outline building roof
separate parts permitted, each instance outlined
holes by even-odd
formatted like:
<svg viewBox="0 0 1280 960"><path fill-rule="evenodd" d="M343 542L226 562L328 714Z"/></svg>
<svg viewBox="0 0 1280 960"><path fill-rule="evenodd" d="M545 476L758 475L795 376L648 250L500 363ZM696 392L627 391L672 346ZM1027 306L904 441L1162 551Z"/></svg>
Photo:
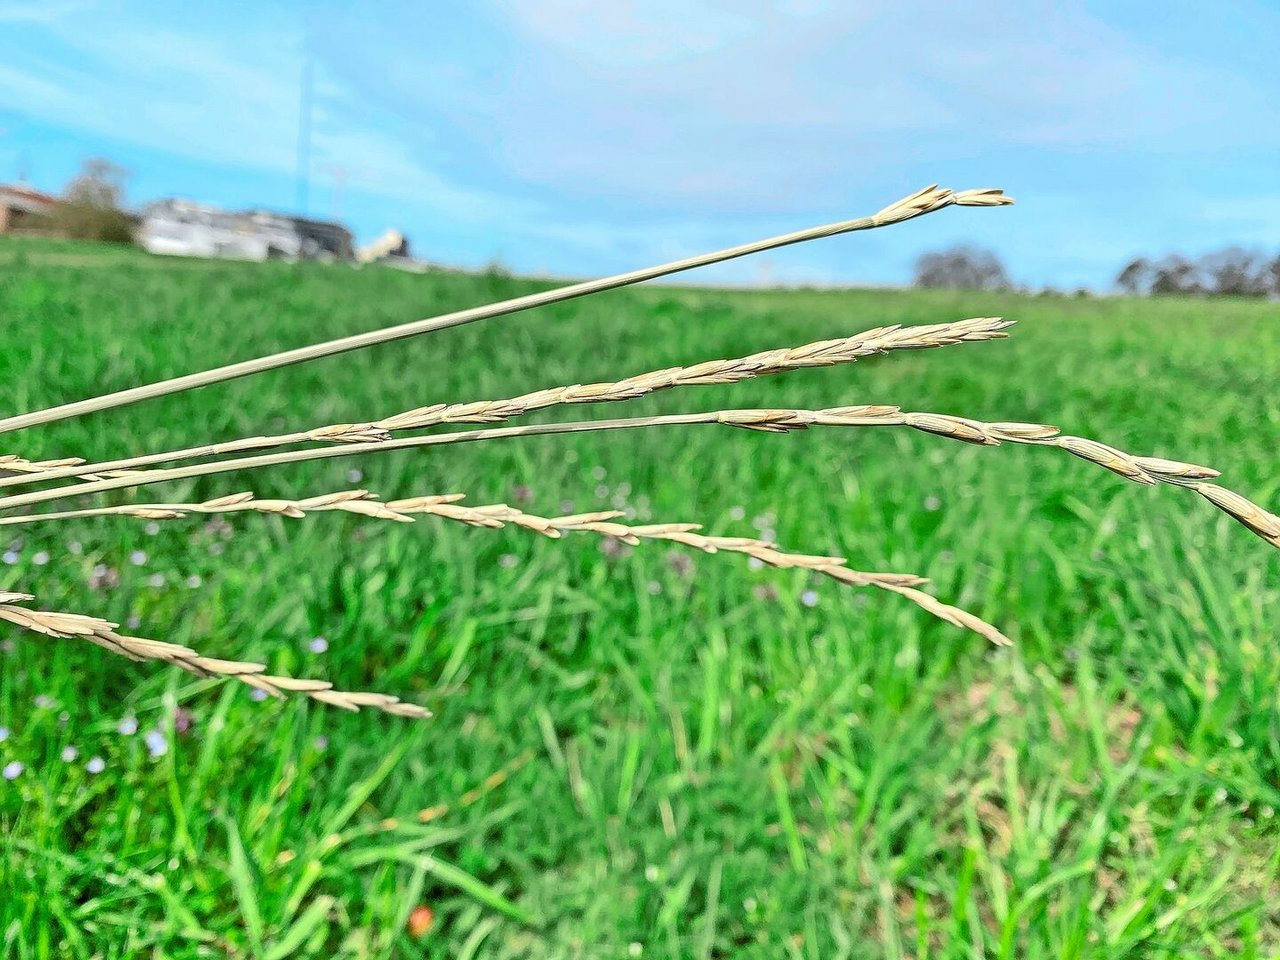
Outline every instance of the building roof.
<svg viewBox="0 0 1280 960"><path fill-rule="evenodd" d="M31 213L46 213L57 203L58 198L54 196L34 189L24 184L0 184L0 203L7 207L18 209Z"/></svg>

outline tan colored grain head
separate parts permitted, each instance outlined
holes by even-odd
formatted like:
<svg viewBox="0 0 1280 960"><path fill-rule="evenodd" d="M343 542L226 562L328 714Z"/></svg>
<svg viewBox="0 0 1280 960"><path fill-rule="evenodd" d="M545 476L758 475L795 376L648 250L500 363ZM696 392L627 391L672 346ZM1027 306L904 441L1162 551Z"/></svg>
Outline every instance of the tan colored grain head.
<svg viewBox="0 0 1280 960"><path fill-rule="evenodd" d="M233 679L278 697L283 697L285 692L299 692L319 701L352 710L366 705L399 716L424 718L431 716L430 711L387 694L332 691L329 682L268 675L263 664L206 657L185 646L117 633L115 624L98 618L75 614L34 610L15 605L15 601L25 602L33 599L30 595L9 592L0 594L0 618L28 630L58 639L85 639L114 653L135 661L158 661L170 664L200 677L220 677Z"/></svg>

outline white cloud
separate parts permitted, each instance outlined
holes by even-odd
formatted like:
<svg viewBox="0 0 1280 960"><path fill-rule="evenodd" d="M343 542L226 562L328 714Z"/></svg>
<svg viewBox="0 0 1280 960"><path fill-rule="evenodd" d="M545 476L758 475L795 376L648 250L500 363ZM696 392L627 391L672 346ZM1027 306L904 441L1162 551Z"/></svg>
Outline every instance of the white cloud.
<svg viewBox="0 0 1280 960"><path fill-rule="evenodd" d="M26 52L0 65L0 107L87 132L202 161L288 175L295 172L301 77L300 35L264 30L233 38L201 35L153 25L144 31L94 18L69 21L59 17L42 23L69 55L55 59ZM411 198L421 206L456 219L479 218L496 206L493 193L443 179L405 142L361 120L368 111L318 65L312 151L316 168L341 166L352 174L351 189L394 198ZM530 203L505 196L500 207L509 213L530 213Z"/></svg>
<svg viewBox="0 0 1280 960"><path fill-rule="evenodd" d="M1222 102L1273 121L1232 132L1237 139L1275 138L1276 103L1224 70L1163 58L1071 5L981 1L958 13L952 4L814 3L802 11L759 0L692 4L661 0L641 5L513 0L498 5L528 52L510 66L505 83L490 83L471 112L504 132L503 158L513 174L557 191L575 189L606 197L633 194L673 209L695 201L713 210L791 208L803 196L827 204L846 196L851 179L884 181L886 172L1020 148L1158 150L1216 122Z"/></svg>

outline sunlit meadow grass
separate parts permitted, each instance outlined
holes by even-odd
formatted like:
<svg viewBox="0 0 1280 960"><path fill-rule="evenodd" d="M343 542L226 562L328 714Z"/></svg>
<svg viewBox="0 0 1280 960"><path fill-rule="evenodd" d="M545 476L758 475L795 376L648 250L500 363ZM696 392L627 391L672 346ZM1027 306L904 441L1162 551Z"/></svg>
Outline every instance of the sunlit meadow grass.
<svg viewBox="0 0 1280 960"><path fill-rule="evenodd" d="M1051 451L973 448L902 431L813 431L781 437L676 428L623 435L540 437L272 469L245 481L184 480L155 490L183 502L246 488L281 498L364 485L389 497L456 490L546 514L617 507L644 519L699 519L717 533L768 534L797 549L848 556L853 567L920 572L945 596L998 625L1017 645L997 651L899 601L725 558L460 527L426 518L409 527L320 513L304 522L244 515L157 523L113 516L13 528L0 588L38 586L42 605L143 624L157 638L261 660L275 671L389 689L432 707L437 717L417 722L272 702L88 647L4 630L0 664L0 894L0 956L521 956L1070 957L1275 955L1280 785L1277 552L1182 490L1141 488ZM109 456L398 411L430 401L480 399L850 334L872 326L998 314L1019 321L1010 340L641 398L627 412L877 403L977 417L1050 422L1123 448L1228 468L1232 486L1266 504L1280 501L1275 449L1280 432L1280 327L1273 304L861 291L722 292L670 287L622 291L405 342L8 436L2 453ZM33 242L0 244L1 365L7 414L535 289L536 283L491 276L158 260L130 251ZM405 922L420 904L435 911L431 930L412 938Z"/></svg>

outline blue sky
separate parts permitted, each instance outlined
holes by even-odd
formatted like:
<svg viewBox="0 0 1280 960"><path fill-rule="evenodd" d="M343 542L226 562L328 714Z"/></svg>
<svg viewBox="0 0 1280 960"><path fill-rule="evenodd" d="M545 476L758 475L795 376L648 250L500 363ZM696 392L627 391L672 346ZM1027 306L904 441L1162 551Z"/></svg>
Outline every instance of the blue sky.
<svg viewBox="0 0 1280 960"><path fill-rule="evenodd" d="M1020 283L1105 288L1126 258L1139 253L1198 252L1231 243L1280 250L1280 6L1270 2L1058 3L974 1L966 5L845 0L649 0L641 5L601 0L354 4L81 2L77 0L0 0L0 181L26 169L37 187L59 189L86 155L103 155L131 169L131 202L178 194L235 207L295 208L300 77L305 55L315 66L310 212L326 216L337 207L363 240L397 226L424 258L472 266L497 258L519 271L581 275L606 273L863 213L933 180L953 187L1002 186L1019 199L1013 209L946 212L900 227L823 242L725 266L703 277L730 282L902 283L921 251L968 240L996 249ZM333 187L338 167L347 172L340 198Z"/></svg>

